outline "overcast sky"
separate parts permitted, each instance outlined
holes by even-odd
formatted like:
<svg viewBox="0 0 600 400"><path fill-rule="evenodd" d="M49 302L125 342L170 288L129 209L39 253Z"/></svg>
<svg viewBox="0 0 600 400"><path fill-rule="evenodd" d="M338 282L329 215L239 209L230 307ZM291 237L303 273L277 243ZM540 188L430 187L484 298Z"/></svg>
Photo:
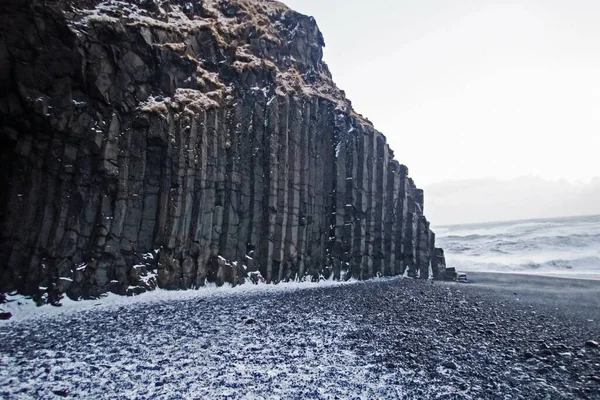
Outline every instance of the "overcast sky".
<svg viewBox="0 0 600 400"><path fill-rule="evenodd" d="M470 0L283 0L293 9L315 17L326 40L325 58L339 87L345 90L355 109L373 122L376 128L385 134L399 161L409 167L411 175L420 186L442 181L488 177L506 179L528 174L551 180L587 181L600 174L600 0L526 0L514 1Z"/></svg>
<svg viewBox="0 0 600 400"><path fill-rule="evenodd" d="M585 184L571 183L567 181L552 181L529 176L523 176L515 179L505 180L489 178L448 181L425 186L425 213L435 229L440 225L528 219L583 215L600 215L600 178L595 178Z"/></svg>

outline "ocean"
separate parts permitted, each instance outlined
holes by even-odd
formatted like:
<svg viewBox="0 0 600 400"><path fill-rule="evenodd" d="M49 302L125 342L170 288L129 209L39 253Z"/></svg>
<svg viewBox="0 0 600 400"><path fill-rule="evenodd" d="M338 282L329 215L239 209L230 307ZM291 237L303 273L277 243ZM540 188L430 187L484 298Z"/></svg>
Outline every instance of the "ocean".
<svg viewBox="0 0 600 400"><path fill-rule="evenodd" d="M547 275L566 275L574 277L600 277L600 215L548 219L544 219L442 226L436 228L436 246L444 248L448 267L454 267L459 271L475 271L521 273Z"/></svg>

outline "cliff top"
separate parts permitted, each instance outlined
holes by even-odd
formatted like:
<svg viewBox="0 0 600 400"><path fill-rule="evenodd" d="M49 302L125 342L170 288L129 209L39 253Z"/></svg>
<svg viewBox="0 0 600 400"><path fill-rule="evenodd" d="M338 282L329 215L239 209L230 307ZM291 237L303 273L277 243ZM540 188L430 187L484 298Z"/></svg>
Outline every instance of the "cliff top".
<svg viewBox="0 0 600 400"><path fill-rule="evenodd" d="M141 35L146 43L157 48L168 49L183 61L196 64L198 81L186 88L178 88L177 93L154 93L142 107L156 111L161 109L160 99L170 95L172 102L176 94L181 101L198 104L205 107L216 106L233 90L231 77L234 73L231 68L243 79L253 79L249 75L265 74L269 79L255 82L255 87L270 96L302 94L324 98L333 102L338 110L354 116L359 123L373 126L368 120L354 111L344 92L337 87L323 58L324 40L314 18L295 12L282 3L274 0L208 0L191 2L182 0L144 0L128 1L106 0L57 0L54 4L62 11L74 30L80 34L85 34L89 29L111 31L108 37ZM208 40L213 42L213 51L209 53L200 50ZM270 81L275 83L274 87L264 84ZM244 74L249 71L255 74Z"/></svg>

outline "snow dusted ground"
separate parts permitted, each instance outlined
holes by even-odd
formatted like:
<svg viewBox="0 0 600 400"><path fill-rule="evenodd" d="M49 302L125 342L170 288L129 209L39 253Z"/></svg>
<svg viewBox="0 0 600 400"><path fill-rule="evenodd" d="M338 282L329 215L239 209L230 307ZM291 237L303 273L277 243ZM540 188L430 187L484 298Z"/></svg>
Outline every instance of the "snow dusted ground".
<svg viewBox="0 0 600 400"><path fill-rule="evenodd" d="M159 291L132 298L113 296L98 301L80 302L67 301L61 308L12 306L15 317L0 328L2 363L0 370L0 392L4 398L55 398L54 392L82 398L173 398L333 398L339 396L346 398L397 397L402 394L401 377L397 373L378 374L367 359L362 359L344 344L344 337L356 327L342 303L321 304L329 287L349 284L328 282L319 284L246 285L242 287L176 292Z"/></svg>
<svg viewBox="0 0 600 400"><path fill-rule="evenodd" d="M507 296L496 294L489 298L474 285L434 284L399 278L366 282L264 285L177 292L155 292L132 298L113 296L97 301L68 302L62 307L31 308L10 303L16 317L0 324L0 398L9 399L89 398L94 399L254 399L497 398L593 398L600 386L590 377L600 370L600 351L584 348L583 344L600 325L583 319L562 321L556 315L544 314L526 305L527 295L522 293L516 307Z"/></svg>

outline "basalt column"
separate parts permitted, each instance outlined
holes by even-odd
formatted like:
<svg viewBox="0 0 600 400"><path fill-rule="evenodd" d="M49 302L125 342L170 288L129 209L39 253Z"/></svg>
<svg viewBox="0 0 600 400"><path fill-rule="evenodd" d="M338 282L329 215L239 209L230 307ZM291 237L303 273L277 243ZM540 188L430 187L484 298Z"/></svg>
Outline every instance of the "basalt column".
<svg viewBox="0 0 600 400"><path fill-rule="evenodd" d="M418 233L417 238L416 261L420 278L425 279L429 278L430 260L430 252L431 248L430 243L431 237L429 228L430 224L424 216L418 216Z"/></svg>
<svg viewBox="0 0 600 400"><path fill-rule="evenodd" d="M186 2L172 1L159 8L137 2L8 0L0 2L0 239L0 292L16 290L33 296L40 302L57 302L65 293L72 298L97 297L108 291L131 295L156 288L184 289L215 285L297 280L358 279L405 274L427 277L431 265L434 276L442 275L446 267L423 212L423 194L408 176L408 169L396 161L384 135L358 113L334 82L322 56L323 38L314 20L274 1L240 0L229 2L206 0L190 8Z"/></svg>
<svg viewBox="0 0 600 400"><path fill-rule="evenodd" d="M434 279L445 279L445 275L446 265L445 259L444 250L440 248L434 248L432 253L431 264Z"/></svg>
<svg viewBox="0 0 600 400"><path fill-rule="evenodd" d="M403 258L404 265L408 272L406 273L411 277L418 277L417 258L418 235L419 221L419 208L416 195L417 190L412 179L408 177L407 190L407 211L405 228L406 232L404 237Z"/></svg>

